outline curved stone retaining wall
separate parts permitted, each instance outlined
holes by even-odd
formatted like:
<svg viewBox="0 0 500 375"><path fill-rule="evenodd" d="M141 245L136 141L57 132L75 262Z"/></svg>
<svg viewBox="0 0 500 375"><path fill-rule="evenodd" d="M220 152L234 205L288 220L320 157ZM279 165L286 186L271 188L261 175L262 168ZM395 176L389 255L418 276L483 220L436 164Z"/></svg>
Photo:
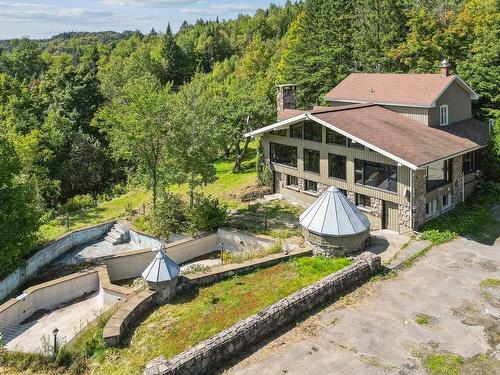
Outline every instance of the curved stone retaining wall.
<svg viewBox="0 0 500 375"><path fill-rule="evenodd" d="M137 320L147 311L153 306L153 299L156 292L148 290L144 290L135 295L122 304L118 310L113 315L107 323L103 331L103 337L105 345L109 347L114 346L118 346L124 334L131 323Z"/></svg>
<svg viewBox="0 0 500 375"><path fill-rule="evenodd" d="M144 371L144 375L157 375L204 374L212 372L226 363L229 358L256 343L282 327L292 322L305 312L310 311L324 302L346 291L365 280L380 269L381 265L380 257L370 253L362 253L353 264L277 302L259 313L239 322L228 329L202 342L169 360L160 357L150 362Z"/></svg>

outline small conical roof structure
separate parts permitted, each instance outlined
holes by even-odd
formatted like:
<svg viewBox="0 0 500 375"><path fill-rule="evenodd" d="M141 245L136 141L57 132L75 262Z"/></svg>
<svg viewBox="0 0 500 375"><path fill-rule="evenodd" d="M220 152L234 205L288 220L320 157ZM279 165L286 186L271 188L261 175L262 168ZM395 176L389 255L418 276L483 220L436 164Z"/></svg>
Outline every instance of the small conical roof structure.
<svg viewBox="0 0 500 375"><path fill-rule="evenodd" d="M370 223L367 217L341 192L337 188L332 186L327 189L300 217L300 223L304 228L313 233L323 236L352 236L366 231L370 228Z"/></svg>
<svg viewBox="0 0 500 375"><path fill-rule="evenodd" d="M179 275L180 271L180 267L161 250L159 250L154 259L143 272L142 276L146 282L159 283L171 280L175 278Z"/></svg>

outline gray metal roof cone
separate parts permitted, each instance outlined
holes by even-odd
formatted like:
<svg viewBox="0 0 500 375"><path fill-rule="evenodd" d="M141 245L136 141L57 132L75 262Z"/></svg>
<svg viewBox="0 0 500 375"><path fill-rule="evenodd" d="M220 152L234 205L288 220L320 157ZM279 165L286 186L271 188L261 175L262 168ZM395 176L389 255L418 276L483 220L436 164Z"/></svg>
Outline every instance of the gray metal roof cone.
<svg viewBox="0 0 500 375"><path fill-rule="evenodd" d="M180 272L180 267L161 250L159 250L154 259L142 273L142 277L148 282L158 283L171 280L178 276Z"/></svg>
<svg viewBox="0 0 500 375"><path fill-rule="evenodd" d="M367 217L343 194L336 188L332 186L325 191L299 218L301 226L313 233L324 236L351 236L365 231L369 229L370 223Z"/></svg>

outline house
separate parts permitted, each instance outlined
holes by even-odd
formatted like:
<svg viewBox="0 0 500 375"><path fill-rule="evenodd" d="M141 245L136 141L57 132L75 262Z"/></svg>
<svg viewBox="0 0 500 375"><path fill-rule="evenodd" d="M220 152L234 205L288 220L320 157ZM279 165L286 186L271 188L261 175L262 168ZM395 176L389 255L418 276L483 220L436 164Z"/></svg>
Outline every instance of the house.
<svg viewBox="0 0 500 375"><path fill-rule="evenodd" d="M487 125L472 118L472 101L479 97L459 76L449 74L447 61L442 62L439 74L385 74L353 73L331 90L325 97L328 107L314 107L308 111L296 110L296 85L277 85L278 122L250 132L246 136L261 137L265 161L271 168L274 180L273 189L284 196L311 204L323 190L330 186L336 186L354 203L367 214L373 229L384 228L400 232L417 229L426 221L451 209L471 195L481 174L478 162L478 151L486 146L489 132Z"/></svg>

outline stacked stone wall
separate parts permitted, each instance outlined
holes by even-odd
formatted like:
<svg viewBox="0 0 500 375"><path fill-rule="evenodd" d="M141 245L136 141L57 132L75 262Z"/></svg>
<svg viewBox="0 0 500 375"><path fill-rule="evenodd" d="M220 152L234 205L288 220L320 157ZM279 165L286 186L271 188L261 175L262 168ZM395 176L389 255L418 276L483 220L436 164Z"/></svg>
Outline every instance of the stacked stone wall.
<svg viewBox="0 0 500 375"><path fill-rule="evenodd" d="M426 177L427 173L425 169L414 171L413 178L413 229L417 229L425 222L426 192Z"/></svg>
<svg viewBox="0 0 500 375"><path fill-rule="evenodd" d="M204 374L213 372L226 363L230 358L239 353L283 327L294 321L304 313L312 310L326 301L335 297L364 281L379 270L381 266L380 257L370 253L364 253L357 257L353 264L277 302L259 313L239 322L228 329L202 342L169 360L160 357L150 362L144 371L145 375L167 374L172 375Z"/></svg>

